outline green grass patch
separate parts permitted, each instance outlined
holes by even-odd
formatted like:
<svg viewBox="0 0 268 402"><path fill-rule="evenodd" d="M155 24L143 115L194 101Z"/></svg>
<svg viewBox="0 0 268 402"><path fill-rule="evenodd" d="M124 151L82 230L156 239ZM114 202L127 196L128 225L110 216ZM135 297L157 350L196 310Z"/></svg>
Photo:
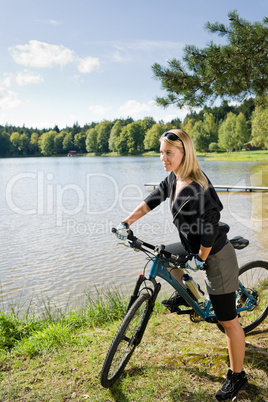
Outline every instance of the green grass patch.
<svg viewBox="0 0 268 402"><path fill-rule="evenodd" d="M268 150L261 150L257 151L249 151L227 152L216 153L216 152L211 153L207 153L202 156L205 156L205 160L214 160L235 161L240 161L263 162L268 163Z"/></svg>
<svg viewBox="0 0 268 402"><path fill-rule="evenodd" d="M0 401L81 401L86 400L98 402L119 402L199 401L214 401L216 391L221 385L229 366L225 337L215 325L202 322L197 324L190 321L189 316L179 316L175 314L168 314L159 301L140 345L134 353L122 376L111 389L103 389L100 384L100 372L107 352L123 316L126 306L126 301L119 291L112 289L104 295L100 294L94 299L89 295L84 307L64 314L55 308L55 316L50 306L48 313L38 317L27 315L19 318L14 313L0 314L1 339L6 339L1 345L0 362ZM248 374L250 387L240 395L243 401L257 402L266 401L268 376L267 369L268 357L268 322L267 320L246 338L247 348L244 368Z"/></svg>
<svg viewBox="0 0 268 402"><path fill-rule="evenodd" d="M160 156L160 152L158 151L159 152L153 151L146 151L148 152L144 152L142 155L142 156L149 157L158 157Z"/></svg>

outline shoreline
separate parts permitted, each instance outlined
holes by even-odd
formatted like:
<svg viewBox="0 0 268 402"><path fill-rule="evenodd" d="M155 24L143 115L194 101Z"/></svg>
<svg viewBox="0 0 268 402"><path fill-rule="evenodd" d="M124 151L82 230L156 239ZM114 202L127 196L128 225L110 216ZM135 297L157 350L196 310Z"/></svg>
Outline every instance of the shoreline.
<svg viewBox="0 0 268 402"><path fill-rule="evenodd" d="M213 153L208 152L202 153L196 152L197 157L203 157L207 161L222 161L255 162L268 163L268 150L258 150L256 151L248 151L226 152L211 152ZM160 157L160 152L150 151L139 154L131 155L121 155L114 152L102 154L89 153L85 154L78 154L72 158L81 157ZM49 156L41 155L29 155L9 156L5 157L0 155L0 159L37 158L52 158L59 157L63 158L68 155L58 155Z"/></svg>

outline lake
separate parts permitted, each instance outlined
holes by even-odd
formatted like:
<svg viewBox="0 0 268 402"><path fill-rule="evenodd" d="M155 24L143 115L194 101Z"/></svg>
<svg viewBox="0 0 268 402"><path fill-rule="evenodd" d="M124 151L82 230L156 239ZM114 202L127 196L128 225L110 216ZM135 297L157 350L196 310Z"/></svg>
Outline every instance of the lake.
<svg viewBox="0 0 268 402"><path fill-rule="evenodd" d="M11 305L19 305L22 311L27 308L30 300L33 308L38 309L44 299L48 299L59 307L74 306L81 303L86 292L91 291L93 295L112 285L119 286L126 294L133 288L137 275L141 273L145 260L143 255L118 244L115 236L111 234L111 228L118 225L148 193L148 188L143 185L147 182L158 182L167 176L158 157L147 158L141 157L56 157L54 158L20 158L0 159L0 252L1 309L6 309ZM250 246L238 252L239 264L255 259L267 259L268 227L268 194L243 192L218 192L224 207L221 220L229 224L231 228L230 236L242 235L250 240ZM262 174L253 174L254 162L239 162L207 161L200 159L201 167L214 184L249 185L264 185ZM172 224L168 201L133 225L134 232L144 240L157 244L176 242L179 236Z"/></svg>

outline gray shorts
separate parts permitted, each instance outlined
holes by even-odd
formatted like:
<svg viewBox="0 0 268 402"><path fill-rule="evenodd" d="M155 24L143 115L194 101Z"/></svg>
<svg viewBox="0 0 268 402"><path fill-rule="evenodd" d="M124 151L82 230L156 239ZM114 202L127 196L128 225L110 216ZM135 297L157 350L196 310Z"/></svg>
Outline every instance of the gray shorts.
<svg viewBox="0 0 268 402"><path fill-rule="evenodd" d="M207 266L205 278L206 285L208 294L217 295L227 294L231 293L235 291L239 288L238 277L239 269L235 251L233 247L229 241L228 241L224 247L217 253L209 256L207 260ZM172 253L181 255L185 255L186 252L181 243L175 243L166 246L166 250Z"/></svg>
<svg viewBox="0 0 268 402"><path fill-rule="evenodd" d="M207 266L205 278L208 293L214 295L227 294L235 291L239 288L238 277L239 269L235 251L233 247L229 241L228 241L224 247L217 253L208 257L207 262Z"/></svg>

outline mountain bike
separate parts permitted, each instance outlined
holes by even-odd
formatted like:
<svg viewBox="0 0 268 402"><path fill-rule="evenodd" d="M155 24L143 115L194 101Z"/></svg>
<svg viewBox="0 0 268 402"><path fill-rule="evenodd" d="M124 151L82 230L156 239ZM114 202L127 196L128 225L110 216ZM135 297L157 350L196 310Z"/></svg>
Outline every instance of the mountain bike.
<svg viewBox="0 0 268 402"><path fill-rule="evenodd" d="M130 359L134 351L141 341L147 325L153 311L156 299L161 288L161 284L155 278L160 277L170 284L186 301L190 307L177 307L176 311L177 315L188 314L192 322L198 322L203 320L209 323L216 324L223 333L224 329L218 322L209 297L205 297L199 285L186 272L185 288L171 274L170 269L178 267L189 273L189 268L185 266L190 256L181 256L172 254L166 250L164 245L156 246L143 241L134 236L133 232L129 229L128 234L128 243L133 250L144 252L147 256L148 261L145 266L143 274L139 275L133 292L130 298L124 318L116 333L106 356L101 373L101 383L103 387L109 388L118 380ZM256 260L245 264L239 270L239 288L236 292L236 306L239 320L245 334L254 329L268 316L268 262ZM235 249L243 249L250 243L240 235L229 240ZM145 270L151 260L152 263L148 277L145 276ZM112 232L116 233L116 229L112 228Z"/></svg>

